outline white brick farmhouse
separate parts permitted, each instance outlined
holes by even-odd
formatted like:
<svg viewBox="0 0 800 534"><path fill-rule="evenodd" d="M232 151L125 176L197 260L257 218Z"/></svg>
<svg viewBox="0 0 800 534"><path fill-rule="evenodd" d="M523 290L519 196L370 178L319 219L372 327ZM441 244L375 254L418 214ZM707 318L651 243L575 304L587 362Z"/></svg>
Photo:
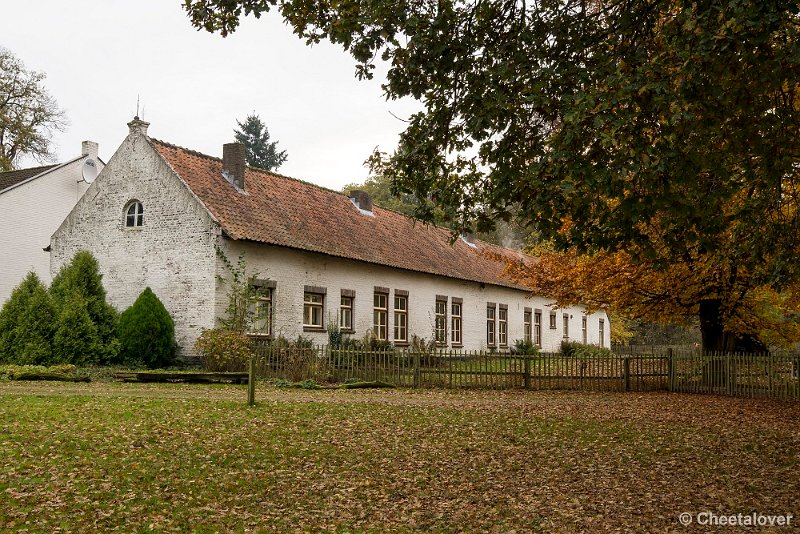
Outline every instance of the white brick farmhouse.
<svg viewBox="0 0 800 534"><path fill-rule="evenodd" d="M608 346L610 323L603 310L587 315L581 307L550 309L547 299L533 296L502 276L504 265L480 254L487 250L523 258L519 253L479 241L451 240L451 231L422 224L396 212L373 206L367 195L357 192L348 196L318 186L245 166L243 145L225 145L222 160L150 138L146 123L136 118L129 125L129 135L51 239L51 272L55 272L80 249L88 249L98 258L110 301L121 310L129 306L146 286L151 287L172 314L183 355L192 355L192 345L203 329L214 327L228 304L228 269L220 254L234 264L243 253L249 274L255 274L260 297L256 305L267 314L252 329L263 336L309 337L318 343L327 343L326 325L337 320L342 329L360 338L368 330L398 346L407 346L413 335L431 339L436 337L449 348L505 350L518 339L529 338L547 350L556 350L563 337Z"/></svg>
<svg viewBox="0 0 800 534"><path fill-rule="evenodd" d="M29 271L34 271L46 284L50 284L50 255L42 249L49 245L51 236L88 188L88 184L83 181L82 169L87 161L99 172L103 167L103 162L98 159L98 143L83 141L81 148L81 155L67 162L0 173L0 249L2 256L0 263L0 306L9 297L14 287L18 285Z"/></svg>

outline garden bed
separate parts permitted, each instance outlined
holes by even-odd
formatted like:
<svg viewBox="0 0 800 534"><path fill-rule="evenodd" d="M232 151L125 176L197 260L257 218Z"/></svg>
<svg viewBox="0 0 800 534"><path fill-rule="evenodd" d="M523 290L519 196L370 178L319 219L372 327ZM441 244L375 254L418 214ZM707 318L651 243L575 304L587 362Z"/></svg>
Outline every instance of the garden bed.
<svg viewBox="0 0 800 534"><path fill-rule="evenodd" d="M126 382L172 382L195 383L223 383L246 384L248 381L248 373L244 372L196 372L174 371L143 371L139 372L118 372L114 374L114 379Z"/></svg>

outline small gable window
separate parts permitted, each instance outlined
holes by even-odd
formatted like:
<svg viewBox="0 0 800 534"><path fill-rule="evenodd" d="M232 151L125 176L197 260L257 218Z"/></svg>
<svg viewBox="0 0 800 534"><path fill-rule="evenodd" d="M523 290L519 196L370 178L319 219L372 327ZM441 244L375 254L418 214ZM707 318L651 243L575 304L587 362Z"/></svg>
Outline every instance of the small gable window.
<svg viewBox="0 0 800 534"><path fill-rule="evenodd" d="M137 201L133 201L128 204L126 211L125 222L125 227L139 227L143 226L143 207L141 202Z"/></svg>

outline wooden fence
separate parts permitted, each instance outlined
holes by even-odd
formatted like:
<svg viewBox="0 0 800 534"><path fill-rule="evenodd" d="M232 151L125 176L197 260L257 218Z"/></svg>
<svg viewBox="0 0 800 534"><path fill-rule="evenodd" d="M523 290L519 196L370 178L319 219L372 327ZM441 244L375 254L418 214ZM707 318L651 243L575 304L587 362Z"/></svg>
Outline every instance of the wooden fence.
<svg viewBox="0 0 800 534"><path fill-rule="evenodd" d="M703 354L685 354L673 353L669 381L670 389L674 391L696 393L710 393L749 397L767 397L787 399L800 399L800 389L798 379L798 371L800 367L800 355L780 354L723 354L719 353Z"/></svg>
<svg viewBox="0 0 800 534"><path fill-rule="evenodd" d="M462 351L439 351L435 353L396 351L368 351L332 348L328 346L302 347L280 347L261 345L256 348L255 376L262 379L312 380L323 383L340 383L350 381L381 381L400 387L431 388L472 388L605 391L638 391L667 390L679 392L723 394L739 396L800 399L799 371L800 355L794 354L749 355L743 354L701 354L697 351L671 349L650 353L638 349L627 351L617 346L614 353L587 357L565 356L559 353L541 353L534 355L523 355Z"/></svg>
<svg viewBox="0 0 800 534"><path fill-rule="evenodd" d="M257 348L256 377L263 379L285 379L297 382L311 379L319 382L380 381L403 387L563 389L597 391L639 391L665 389L667 383L669 367L667 358L661 356L639 356L623 357L608 355L587 358L569 357L556 353L541 353L531 356L465 351L440 351L433 353L367 351L335 349L325 346L309 348L278 348L264 345Z"/></svg>

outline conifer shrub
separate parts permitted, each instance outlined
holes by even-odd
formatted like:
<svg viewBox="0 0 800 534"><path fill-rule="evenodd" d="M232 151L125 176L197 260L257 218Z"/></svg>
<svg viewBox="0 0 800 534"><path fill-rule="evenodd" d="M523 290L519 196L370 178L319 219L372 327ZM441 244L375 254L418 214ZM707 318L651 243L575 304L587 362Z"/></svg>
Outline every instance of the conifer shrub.
<svg viewBox="0 0 800 534"><path fill-rule="evenodd" d="M52 363L61 364L87 365L101 362L105 354L105 347L98 333L98 329L92 320L88 311L87 303L79 292L75 291L63 301L58 321L58 327L53 338L52 351L53 355Z"/></svg>
<svg viewBox="0 0 800 534"><path fill-rule="evenodd" d="M51 285L50 293L61 313L77 293L83 302L91 323L95 326L99 346L94 349L99 359L92 363L107 364L116 362L120 346L116 336L117 311L106 300L106 292L102 284L102 275L99 271L99 265L95 257L89 252L84 250L76 253L70 263L63 266L55 277Z"/></svg>
<svg viewBox="0 0 800 534"><path fill-rule="evenodd" d="M52 362L52 341L56 330L57 312L53 301L44 285L34 272L29 272L25 278L13 291L10 297L0 310L0 362L27 365L47 364Z"/></svg>
<svg viewBox="0 0 800 534"><path fill-rule="evenodd" d="M150 368L159 368L168 366L175 362L175 346L174 323L168 311L149 287L142 292L134 303L120 315L117 329L120 346L119 359L126 365L144 365Z"/></svg>

